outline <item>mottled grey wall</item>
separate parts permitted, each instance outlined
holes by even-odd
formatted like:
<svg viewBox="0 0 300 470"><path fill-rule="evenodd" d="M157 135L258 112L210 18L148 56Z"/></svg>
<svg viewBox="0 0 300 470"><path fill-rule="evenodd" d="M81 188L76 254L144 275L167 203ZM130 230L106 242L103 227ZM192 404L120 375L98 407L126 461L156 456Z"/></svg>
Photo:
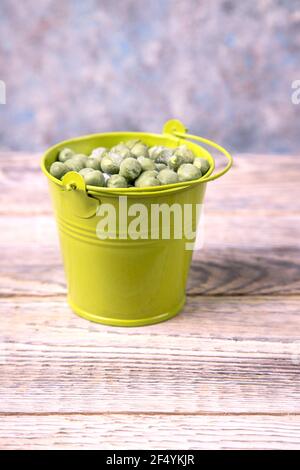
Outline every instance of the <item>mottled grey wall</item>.
<svg viewBox="0 0 300 470"><path fill-rule="evenodd" d="M0 148L40 150L62 139L81 134L114 130L132 130L159 131L166 120L173 117L181 119L191 131L215 139L234 151L299 152L300 106L291 103L291 83L300 77L300 0L101 0L0 0L0 78L7 83L7 105L0 105Z"/></svg>

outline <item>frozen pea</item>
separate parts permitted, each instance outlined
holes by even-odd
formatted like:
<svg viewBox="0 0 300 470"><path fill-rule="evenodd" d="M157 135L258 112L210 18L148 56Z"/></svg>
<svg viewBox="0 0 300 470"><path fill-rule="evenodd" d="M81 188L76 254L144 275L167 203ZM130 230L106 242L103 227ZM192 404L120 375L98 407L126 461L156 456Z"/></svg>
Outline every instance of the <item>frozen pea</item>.
<svg viewBox="0 0 300 470"><path fill-rule="evenodd" d="M155 163L149 158L143 157L145 156L141 156L137 158L137 160L140 164L142 168L143 171L152 170L156 169L155 168Z"/></svg>
<svg viewBox="0 0 300 470"><path fill-rule="evenodd" d="M177 171L181 164L182 165L184 162L183 156L174 154L174 155L171 156L168 162L168 164L169 168L175 171Z"/></svg>
<svg viewBox="0 0 300 470"><path fill-rule="evenodd" d="M128 185L127 180L122 176L117 174L113 174L108 180L107 183L107 187L114 188L126 188Z"/></svg>
<svg viewBox="0 0 300 470"><path fill-rule="evenodd" d="M87 155L83 154L79 153L81 154L76 154L71 158L75 159L75 161L81 162L85 164L85 163L87 159Z"/></svg>
<svg viewBox="0 0 300 470"><path fill-rule="evenodd" d="M141 143L142 143L140 139L131 139L127 141L126 140L125 145L131 150L136 144Z"/></svg>
<svg viewBox="0 0 300 470"><path fill-rule="evenodd" d="M83 168L81 171L80 169L79 173L82 177L83 176L88 173L94 171L94 169L89 167L85 167L87 168Z"/></svg>
<svg viewBox="0 0 300 470"><path fill-rule="evenodd" d="M144 187L155 186L159 186L160 184L160 182L155 174L149 174L151 173L147 171L143 173L135 180L135 187L143 188Z"/></svg>
<svg viewBox="0 0 300 470"><path fill-rule="evenodd" d="M104 176L102 172L98 170L93 170L93 171L85 173L83 176L84 180L87 185L104 187L105 185L105 180Z"/></svg>
<svg viewBox="0 0 300 470"><path fill-rule="evenodd" d="M193 163L194 165L195 166L201 170L202 175L206 174L210 167L209 162L205 159L201 157L196 157Z"/></svg>
<svg viewBox="0 0 300 470"><path fill-rule="evenodd" d="M91 153L90 157L94 158L100 161L100 163L103 157L107 152L107 149L104 147L99 147L94 149L93 149Z"/></svg>
<svg viewBox="0 0 300 470"><path fill-rule="evenodd" d="M176 172L172 170L167 168L160 171L157 177L161 184L165 185L166 184L173 184L178 182L178 176Z"/></svg>
<svg viewBox="0 0 300 470"><path fill-rule="evenodd" d="M199 168L198 168L192 164L188 163L189 164L182 164L179 168L177 173L178 175L178 179L180 182L184 181L188 181L200 178L202 174Z"/></svg>
<svg viewBox="0 0 300 470"><path fill-rule="evenodd" d="M75 156L65 162L65 164L68 168L68 171L74 171L78 172L85 167L86 157L81 155L75 155Z"/></svg>
<svg viewBox="0 0 300 470"><path fill-rule="evenodd" d="M103 173L103 174L105 181L106 185L108 181L111 176L112 175L106 174L108 173Z"/></svg>
<svg viewBox="0 0 300 470"><path fill-rule="evenodd" d="M155 163L155 169L159 171L160 171L167 168L167 165L163 163Z"/></svg>
<svg viewBox="0 0 300 470"><path fill-rule="evenodd" d="M120 169L120 175L124 177L129 181L133 181L134 180L139 176L142 171L142 168L140 164L135 158L130 157L126 159L125 159L121 162Z"/></svg>
<svg viewBox="0 0 300 470"><path fill-rule="evenodd" d="M86 169L87 168L91 168L96 170L100 170L101 168L101 161L100 163L99 159L92 157L88 157L85 162Z"/></svg>
<svg viewBox="0 0 300 470"><path fill-rule="evenodd" d="M145 157L149 157L148 149L146 145L141 142L137 142L131 149L131 153L136 157L142 156Z"/></svg>
<svg viewBox="0 0 300 470"><path fill-rule="evenodd" d="M61 150L58 155L58 160L63 163L67 160L71 158L75 155L75 153L72 149L66 148L65 148Z"/></svg>
<svg viewBox="0 0 300 470"><path fill-rule="evenodd" d="M152 146L149 150L149 154L150 158L154 161L156 161L157 157L162 153L162 151L166 148L162 146Z"/></svg>
<svg viewBox="0 0 300 470"><path fill-rule="evenodd" d="M110 153L115 153L119 155L122 159L130 157L134 156L133 155L130 150L125 144L121 143L116 146L115 146L111 149Z"/></svg>
<svg viewBox="0 0 300 470"><path fill-rule="evenodd" d="M183 163L193 163L195 156L193 152L185 145L180 145L182 146L177 147L174 152L174 155L178 155L182 157Z"/></svg>
<svg viewBox="0 0 300 470"><path fill-rule="evenodd" d="M133 155L129 149L127 148L119 150L118 149L118 153L121 157L126 158L133 157Z"/></svg>
<svg viewBox="0 0 300 470"><path fill-rule="evenodd" d="M148 175L149 177L149 175L153 176L157 176L159 172L155 169L153 170L147 170L142 172L141 174L145 176Z"/></svg>
<svg viewBox="0 0 300 470"><path fill-rule="evenodd" d="M129 149L125 143L122 142L112 147L110 151L113 152L117 152L115 153L122 152L124 150L128 151Z"/></svg>
<svg viewBox="0 0 300 470"><path fill-rule="evenodd" d="M120 169L120 165L123 158L119 155L115 153L110 152L107 156L104 156L101 162L101 168L103 172L110 174L116 174L118 173Z"/></svg>
<svg viewBox="0 0 300 470"><path fill-rule="evenodd" d="M159 154L156 159L156 163L161 164L165 164L167 165L170 158L173 154L173 152L171 149L165 148L159 153Z"/></svg>
<svg viewBox="0 0 300 470"><path fill-rule="evenodd" d="M61 179L69 170L65 164L61 162L53 162L50 168L50 174L56 178L59 179Z"/></svg>

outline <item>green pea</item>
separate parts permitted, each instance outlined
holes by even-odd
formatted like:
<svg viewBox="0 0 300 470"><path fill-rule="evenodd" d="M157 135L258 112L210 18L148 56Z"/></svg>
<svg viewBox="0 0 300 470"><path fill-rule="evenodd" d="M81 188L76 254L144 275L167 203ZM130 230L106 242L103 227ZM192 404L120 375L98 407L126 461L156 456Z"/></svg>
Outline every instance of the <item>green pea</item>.
<svg viewBox="0 0 300 470"><path fill-rule="evenodd" d="M173 184L178 182L178 176L176 172L170 169L164 169L160 171L157 177L161 184L165 185L166 184Z"/></svg>
<svg viewBox="0 0 300 470"><path fill-rule="evenodd" d="M100 161L100 163L102 159L107 152L108 152L106 148L104 147L99 147L92 150L90 157L94 158Z"/></svg>
<svg viewBox="0 0 300 470"><path fill-rule="evenodd" d="M160 181L158 180L157 176L153 174L148 174L151 173L147 171L143 173L135 180L135 186L138 187L142 188L143 187L158 186L160 185Z"/></svg>
<svg viewBox="0 0 300 470"><path fill-rule="evenodd" d="M157 157L162 153L165 148L166 147L160 146L152 146L149 150L149 154L150 158L154 161L156 161Z"/></svg>
<svg viewBox="0 0 300 470"><path fill-rule="evenodd" d="M182 157L183 161L183 163L193 163L195 156L193 152L185 145L182 145L178 147L175 150L174 155L178 155Z"/></svg>
<svg viewBox="0 0 300 470"><path fill-rule="evenodd" d="M178 179L180 182L184 181L188 181L200 178L202 174L199 168L198 168L192 164L188 163L189 164L182 164L179 168L177 173L178 175Z"/></svg>
<svg viewBox="0 0 300 470"><path fill-rule="evenodd" d="M110 153L110 154L112 153L120 155L120 158L121 156L123 160L125 158L132 157L133 156L130 150L124 143L121 143L111 148Z"/></svg>
<svg viewBox="0 0 300 470"><path fill-rule="evenodd" d="M131 150L136 144L141 143L142 143L140 139L131 139L127 141L126 140L125 145Z"/></svg>
<svg viewBox="0 0 300 470"><path fill-rule="evenodd" d="M201 157L196 157L193 163L194 165L195 166L201 170L202 175L206 174L210 167L209 162L205 159Z"/></svg>
<svg viewBox="0 0 300 470"><path fill-rule="evenodd" d="M117 153L122 157L125 159L125 158L134 157L134 156L128 148L123 148L125 149L119 149Z"/></svg>
<svg viewBox="0 0 300 470"><path fill-rule="evenodd" d="M59 179L61 179L69 170L65 164L61 162L53 162L50 168L50 174L56 178Z"/></svg>
<svg viewBox="0 0 300 470"><path fill-rule="evenodd" d="M173 154L173 152L172 150L168 148L164 148L159 154L156 159L156 163L161 164L168 164L168 161Z"/></svg>
<svg viewBox="0 0 300 470"><path fill-rule="evenodd" d="M122 142L112 147L110 151L113 152L117 153L121 151L126 150L128 151L129 150L126 144Z"/></svg>
<svg viewBox="0 0 300 470"><path fill-rule="evenodd" d="M137 143L131 148L131 153L136 157L142 156L145 157L149 157L148 149L146 145L141 142Z"/></svg>
<svg viewBox="0 0 300 470"><path fill-rule="evenodd" d="M143 157L145 156L141 156L137 158L137 160L140 164L142 168L143 171L152 170L156 169L155 168L155 163L149 158Z"/></svg>
<svg viewBox="0 0 300 470"><path fill-rule="evenodd" d="M120 175L124 177L129 181L134 181L140 174L142 170L142 168L140 164L135 158L130 157L126 159L125 159L121 162L120 169Z"/></svg>
<svg viewBox="0 0 300 470"><path fill-rule="evenodd" d="M168 164L169 168L175 171L177 171L181 164L182 165L184 162L184 160L182 156L177 154L177 155L175 154L171 156L168 162Z"/></svg>
<svg viewBox="0 0 300 470"><path fill-rule="evenodd" d="M75 155L75 152L73 150L68 148L65 148L61 150L58 155L58 159L60 162L65 163L65 161L71 158Z"/></svg>
<svg viewBox="0 0 300 470"><path fill-rule="evenodd" d="M85 164L87 157L80 154L76 155L66 161L65 164L68 168L69 171L74 171L78 172L85 167Z"/></svg>
<svg viewBox="0 0 300 470"><path fill-rule="evenodd" d="M98 170L93 170L93 171L85 173L83 176L84 179L86 184L91 186L95 186L104 187L105 185L105 180L104 176L102 172Z"/></svg>
<svg viewBox="0 0 300 470"><path fill-rule="evenodd" d="M155 168L158 172L162 170L167 168L167 165L163 163L155 163Z"/></svg>
<svg viewBox="0 0 300 470"><path fill-rule="evenodd" d="M100 170L101 168L101 161L100 163L99 159L92 157L88 157L86 160L85 164L86 168L91 168L96 170Z"/></svg>
<svg viewBox="0 0 300 470"><path fill-rule="evenodd" d="M113 174L108 180L107 183L107 187L114 188L124 188L128 187L128 185L127 180L122 176L117 174Z"/></svg>
<svg viewBox="0 0 300 470"><path fill-rule="evenodd" d="M84 169L80 170L79 173L82 177L83 176L88 173L91 172L95 171L94 170L94 169L90 167L85 167L87 168L82 168Z"/></svg>
<svg viewBox="0 0 300 470"><path fill-rule="evenodd" d="M104 156L101 162L101 168L103 172L110 174L116 174L119 172L121 163L124 159L123 157L116 153L111 152L106 156Z"/></svg>
<svg viewBox="0 0 300 470"><path fill-rule="evenodd" d="M155 169L153 170L147 170L142 172L141 175L146 176L146 175L149 176L153 176L157 177L157 176L159 172Z"/></svg>

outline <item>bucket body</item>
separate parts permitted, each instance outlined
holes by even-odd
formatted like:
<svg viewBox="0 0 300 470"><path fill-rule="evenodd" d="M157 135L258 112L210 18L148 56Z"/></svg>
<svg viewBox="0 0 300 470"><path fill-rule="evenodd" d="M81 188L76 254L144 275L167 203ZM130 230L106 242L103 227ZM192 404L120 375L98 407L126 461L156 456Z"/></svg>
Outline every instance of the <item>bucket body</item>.
<svg viewBox="0 0 300 470"><path fill-rule="evenodd" d="M67 282L69 304L74 311L87 319L113 325L132 326L143 325L162 321L176 314L183 306L185 299L185 287L193 251L186 249L187 239L161 239L146 238L134 240L129 238L125 239L113 238L99 239L99 217L95 215L89 218L81 218L69 211L69 204L66 204L64 191L51 182L50 186L56 214ZM154 195L143 200L144 207L149 208L154 204L189 204L203 201L205 185L183 190L179 194L167 195ZM121 209L119 196L102 196L100 204L110 204L116 208L117 220L120 210L124 212L124 203ZM140 197L127 198L128 213L134 204L140 204Z"/></svg>
<svg viewBox="0 0 300 470"><path fill-rule="evenodd" d="M50 165L56 159L58 151L64 147L70 147L78 153L89 154L93 148L101 146L110 148L120 142L133 138L139 138L149 145L163 145L175 147L183 143L181 139L168 135L133 133L111 133L93 135L66 141L49 149L43 157L42 168L49 180L50 191L58 227L68 291L68 301L74 312L87 319L106 324L122 326L139 326L163 321L175 315L184 305L186 284L193 251L185 243L193 241L184 235L180 239L173 236L165 238L160 231L154 240L149 234L149 222L153 205L166 205L170 208L174 203L180 206L191 205L195 206L203 203L206 186L206 182L190 185L180 185L174 188L164 190L151 188L147 191L110 191L110 188L97 188L89 187L74 191L67 190L65 185L51 176L49 172ZM133 239L124 233L124 225L117 224L105 239L103 227L99 225L99 210L108 205L114 208L117 221L126 213L126 219L135 205L142 203L147 211L147 223L141 238ZM214 162L210 154L202 147L189 142L189 147L197 154L203 156L209 160L212 172ZM198 221L198 216L194 210L190 227L195 231ZM170 231L171 235L174 221L171 216ZM130 218L125 220L125 228L130 224ZM123 208L126 200L126 210Z"/></svg>

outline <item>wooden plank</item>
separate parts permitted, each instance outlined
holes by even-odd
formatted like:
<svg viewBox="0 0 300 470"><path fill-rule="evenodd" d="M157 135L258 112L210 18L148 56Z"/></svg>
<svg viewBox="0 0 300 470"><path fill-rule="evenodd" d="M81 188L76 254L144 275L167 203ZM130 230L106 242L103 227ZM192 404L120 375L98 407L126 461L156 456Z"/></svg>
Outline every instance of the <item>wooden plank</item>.
<svg viewBox="0 0 300 470"><path fill-rule="evenodd" d="M141 414L133 415L109 414L86 416L77 414L69 416L57 415L1 416L0 445L1 449L101 449L112 449L112 454L115 449L247 449L300 449L300 416L234 416L162 415L145 415Z"/></svg>
<svg viewBox="0 0 300 470"><path fill-rule="evenodd" d="M261 249L255 252L233 249L211 251L206 249L192 264L187 286L187 296L204 295L221 295L225 296L240 295L298 295L300 291L300 250L279 248L270 251ZM20 249L7 249L2 251L3 255L2 268L0 272L0 297L22 295L37 296L66 295L65 277L58 247L54 249L43 248L41 252L31 247L26 249L26 259Z"/></svg>
<svg viewBox="0 0 300 470"><path fill-rule="evenodd" d="M6 299L1 302L2 384L0 388L0 412L25 412L29 413L70 412L154 412L205 413L209 412L232 413L248 412L253 413L300 413L300 382L299 369L300 361L299 312L300 298L231 298L203 298L189 300L183 314L165 323L142 328L126 329L93 324L74 315L61 300L21 299Z"/></svg>

